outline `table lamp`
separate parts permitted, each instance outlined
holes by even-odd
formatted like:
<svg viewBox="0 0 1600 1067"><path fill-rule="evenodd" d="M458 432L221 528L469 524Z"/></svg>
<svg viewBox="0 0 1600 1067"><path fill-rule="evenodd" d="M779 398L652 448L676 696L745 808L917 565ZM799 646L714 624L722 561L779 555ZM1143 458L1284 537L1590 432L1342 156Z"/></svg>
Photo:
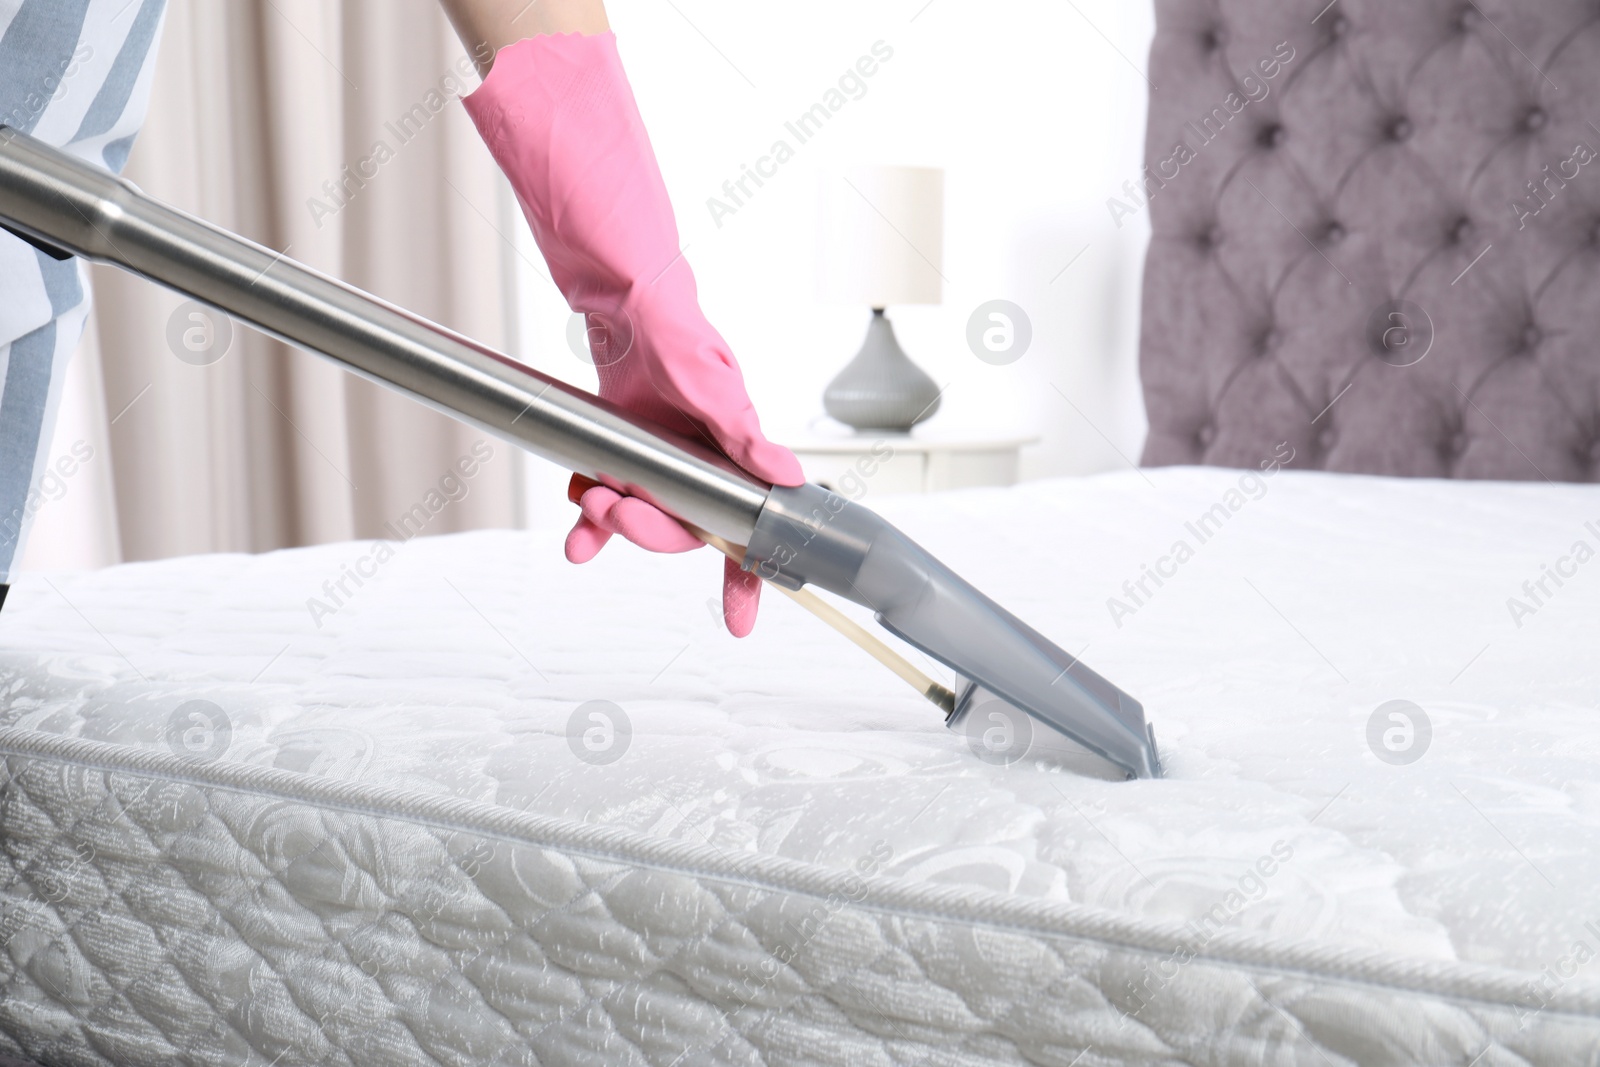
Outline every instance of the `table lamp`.
<svg viewBox="0 0 1600 1067"><path fill-rule="evenodd" d="M936 168L874 165L824 177L819 229L818 288L821 299L867 306L872 309L866 337L858 353L828 385L823 396L827 415L859 431L905 432L937 411L940 391L934 380L911 361L899 344L885 309L894 304L939 304L942 298L943 170Z"/></svg>

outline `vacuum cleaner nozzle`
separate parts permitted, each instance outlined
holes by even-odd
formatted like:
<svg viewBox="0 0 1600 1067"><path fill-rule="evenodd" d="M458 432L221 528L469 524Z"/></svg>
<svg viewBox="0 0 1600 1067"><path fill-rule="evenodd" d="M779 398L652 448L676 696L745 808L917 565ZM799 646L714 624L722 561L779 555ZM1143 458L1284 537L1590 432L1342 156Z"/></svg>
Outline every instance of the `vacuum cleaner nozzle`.
<svg viewBox="0 0 1600 1067"><path fill-rule="evenodd" d="M1161 769L1154 738L1138 702L970 585L908 537L873 512L819 486L774 487L761 513L746 552L746 566L764 579L791 588L812 583L873 610L880 624L964 678L949 725L957 729L992 696L1026 712L1032 719L1140 778L1160 777Z"/></svg>

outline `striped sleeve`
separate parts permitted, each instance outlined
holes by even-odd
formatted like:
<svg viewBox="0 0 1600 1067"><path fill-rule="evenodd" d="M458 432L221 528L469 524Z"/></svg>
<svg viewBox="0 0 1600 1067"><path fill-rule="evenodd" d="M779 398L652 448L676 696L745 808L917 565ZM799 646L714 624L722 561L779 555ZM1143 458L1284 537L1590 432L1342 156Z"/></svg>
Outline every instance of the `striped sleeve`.
<svg viewBox="0 0 1600 1067"><path fill-rule="evenodd" d="M165 0L0 0L0 122L116 172L122 169L147 108L154 69L155 46L165 9ZM0 343L9 343L44 325L63 310L53 304L33 249L9 234L0 233Z"/></svg>
<svg viewBox="0 0 1600 1067"><path fill-rule="evenodd" d="M0 122L110 170L121 171L147 109L165 0L0 0ZM0 231L0 584L6 581L22 546L44 470L67 361L77 346L87 311L87 276L78 260L56 262L7 232Z"/></svg>

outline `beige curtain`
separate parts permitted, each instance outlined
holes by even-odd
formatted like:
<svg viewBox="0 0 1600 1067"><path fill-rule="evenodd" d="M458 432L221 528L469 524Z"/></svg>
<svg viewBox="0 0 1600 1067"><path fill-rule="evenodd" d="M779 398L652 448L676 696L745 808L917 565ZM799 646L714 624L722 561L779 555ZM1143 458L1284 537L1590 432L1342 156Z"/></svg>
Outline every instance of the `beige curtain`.
<svg viewBox="0 0 1600 1067"><path fill-rule="evenodd" d="M171 0L148 123L129 162L128 175L141 188L175 205L505 351L510 217L493 164L456 98L477 84L463 50L432 0ZM418 504L445 502L425 525L428 534L515 523L521 460L510 446L489 439L493 455L460 490L447 477L485 435L238 325L228 355L204 367L178 359L168 344L169 322L182 299L112 268L96 267L96 317L120 552L126 560L215 551L257 551L331 540L372 537Z"/></svg>

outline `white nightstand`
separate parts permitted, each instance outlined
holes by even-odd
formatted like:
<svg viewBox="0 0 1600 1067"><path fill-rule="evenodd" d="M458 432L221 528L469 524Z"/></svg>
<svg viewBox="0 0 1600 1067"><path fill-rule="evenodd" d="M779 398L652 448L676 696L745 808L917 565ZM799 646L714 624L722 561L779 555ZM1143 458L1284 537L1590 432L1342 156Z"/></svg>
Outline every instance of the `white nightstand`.
<svg viewBox="0 0 1600 1067"><path fill-rule="evenodd" d="M1037 435L917 431L910 435L882 433L853 433L842 431L815 430L778 438L796 453L808 479L856 500L868 493L915 493L966 487L1011 485L1017 481L1020 448L1038 442Z"/></svg>

